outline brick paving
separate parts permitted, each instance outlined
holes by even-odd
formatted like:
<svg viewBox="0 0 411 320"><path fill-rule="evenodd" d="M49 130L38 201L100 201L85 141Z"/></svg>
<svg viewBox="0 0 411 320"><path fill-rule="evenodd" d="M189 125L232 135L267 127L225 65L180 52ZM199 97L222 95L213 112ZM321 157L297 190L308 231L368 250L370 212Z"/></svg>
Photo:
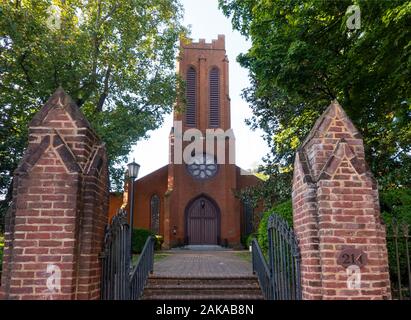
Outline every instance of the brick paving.
<svg viewBox="0 0 411 320"><path fill-rule="evenodd" d="M168 256L154 263L154 275L159 276L179 276L196 277L219 276L223 277L248 276L252 275L252 264L236 254L238 251L224 250L226 251L205 251L183 250L172 250L165 252Z"/></svg>

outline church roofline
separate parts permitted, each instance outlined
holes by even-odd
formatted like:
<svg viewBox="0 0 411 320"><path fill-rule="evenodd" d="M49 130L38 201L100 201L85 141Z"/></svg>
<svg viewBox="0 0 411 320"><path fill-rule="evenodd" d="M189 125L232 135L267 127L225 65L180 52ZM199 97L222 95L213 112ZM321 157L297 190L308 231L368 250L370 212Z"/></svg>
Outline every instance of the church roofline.
<svg viewBox="0 0 411 320"><path fill-rule="evenodd" d="M241 171L247 172L249 170L246 170L242 168L237 165L235 165L236 168L240 174L240 176L250 176L255 178L259 180L257 181L263 181L260 177L256 176L253 172L252 174L247 174L241 175Z"/></svg>
<svg viewBox="0 0 411 320"><path fill-rule="evenodd" d="M167 170L168 172L168 164L165 165L149 173L142 177L137 179L135 182L135 183L139 182L143 182L146 178L147 179L154 174L162 171L163 170Z"/></svg>
<svg viewBox="0 0 411 320"><path fill-rule="evenodd" d="M218 39L212 39L210 44L208 41L207 43L205 39L201 38L200 38L198 42L192 41L194 40L190 38L182 39L181 42L181 47L185 49L198 49L219 50L225 50L225 35L223 34L219 34L217 38Z"/></svg>

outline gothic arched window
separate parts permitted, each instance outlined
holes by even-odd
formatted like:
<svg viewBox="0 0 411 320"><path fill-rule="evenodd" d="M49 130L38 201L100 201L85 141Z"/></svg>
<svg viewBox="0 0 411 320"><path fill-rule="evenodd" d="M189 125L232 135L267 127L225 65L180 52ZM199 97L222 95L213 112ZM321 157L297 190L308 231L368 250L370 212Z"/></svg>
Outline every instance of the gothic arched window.
<svg viewBox="0 0 411 320"><path fill-rule="evenodd" d="M159 196L155 194L151 198L150 204L151 218L151 229L154 233L159 234L160 230L159 231L160 221L160 200Z"/></svg>
<svg viewBox="0 0 411 320"><path fill-rule="evenodd" d="M219 127L219 119L220 99L220 95L219 88L220 90L219 68L215 67L211 69L209 76L209 91L210 89L209 98L209 123L210 127Z"/></svg>
<svg viewBox="0 0 411 320"><path fill-rule="evenodd" d="M197 92L196 83L197 85L196 76L196 71L193 67L189 67L187 71L186 80L186 125L191 126L195 126L196 124L196 114L197 96Z"/></svg>
<svg viewBox="0 0 411 320"><path fill-rule="evenodd" d="M244 201L243 199L243 204L244 224L244 234L247 235L251 234L254 230L253 225L253 213L254 211L253 206L250 200L249 199L245 199Z"/></svg>

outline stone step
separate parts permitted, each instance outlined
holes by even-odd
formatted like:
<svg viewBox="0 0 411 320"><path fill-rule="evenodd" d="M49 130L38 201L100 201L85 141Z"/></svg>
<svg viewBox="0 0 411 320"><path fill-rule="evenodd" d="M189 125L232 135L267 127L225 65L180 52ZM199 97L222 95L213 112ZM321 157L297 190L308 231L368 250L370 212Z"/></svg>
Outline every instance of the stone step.
<svg viewBox="0 0 411 320"><path fill-rule="evenodd" d="M264 299L262 294L258 295L257 294L253 295L243 294L242 293L221 295L217 294L206 295L202 294L188 295L182 295L174 293L173 295L151 295L149 296L143 295L142 300L262 300Z"/></svg>
<svg viewBox="0 0 411 320"><path fill-rule="evenodd" d="M186 246L178 248L172 249L169 251L174 252L181 252L182 250L191 251L231 251L232 249L216 245L186 245Z"/></svg>
<svg viewBox="0 0 411 320"><path fill-rule="evenodd" d="M207 299L218 300L257 300L264 299L256 276L241 276L219 277L211 276L191 277L161 276L151 275L149 279L144 291L142 299L149 300L164 300L168 299L185 300L203 300Z"/></svg>
<svg viewBox="0 0 411 320"><path fill-rule="evenodd" d="M246 283L238 285L239 284L214 284L210 283L206 284L191 284L187 283L181 284L156 284L148 283L145 289L156 290L179 290L190 289L194 290L198 289L198 290L202 289L225 290L256 290L254 289L260 290L259 283Z"/></svg>
<svg viewBox="0 0 411 320"><path fill-rule="evenodd" d="M183 287L173 286L171 287L159 287L155 288L151 287L146 287L144 291L148 294L162 294L160 293L168 294L172 294L176 292L183 294L189 294L202 292L200 293L204 294L205 292L220 293L231 293L236 292L247 293L260 293L261 289L258 287L233 287L211 286L185 286Z"/></svg>
<svg viewBox="0 0 411 320"><path fill-rule="evenodd" d="M209 284L212 285L218 283L218 284L237 285L242 285L246 284L255 283L258 285L258 281L256 277L252 276L247 276L225 277L214 277L210 276L206 277L180 277L158 276L150 276L148 280L148 285L183 285L187 284L194 285L205 285Z"/></svg>

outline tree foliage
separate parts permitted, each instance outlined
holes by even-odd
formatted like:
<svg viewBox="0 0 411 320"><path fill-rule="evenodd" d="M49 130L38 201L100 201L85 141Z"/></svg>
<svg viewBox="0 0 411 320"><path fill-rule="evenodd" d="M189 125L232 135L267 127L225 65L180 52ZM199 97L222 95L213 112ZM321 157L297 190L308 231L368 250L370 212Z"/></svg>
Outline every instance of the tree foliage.
<svg viewBox="0 0 411 320"><path fill-rule="evenodd" d="M409 1L385 1L365 0L357 1L305 0L260 1L254 0L220 0L219 5L227 17L231 17L233 27L252 41L252 47L238 58L239 63L249 70L251 86L243 91L243 96L253 109L253 117L247 121L251 127L263 129L272 151L265 170L291 172L295 152L319 116L334 98L339 101L363 135L366 149L367 161L383 188L410 186L411 164L411 105L410 100L411 30L410 26L411 6ZM347 28L347 21L354 13L346 9L354 3L360 8L360 29ZM271 178L268 182L277 183Z"/></svg>
<svg viewBox="0 0 411 320"><path fill-rule="evenodd" d="M21 157L27 142L27 123L60 84L76 102L107 146L110 162L111 178L122 178L122 172L115 167L125 160L133 145L150 130L158 127L162 122L164 114L170 112L176 97L177 78L174 69L178 38L186 32L181 24L182 10L178 0L94 0L90 1L74 0L14 0L0 2L0 189L3 194L8 192L9 201L11 176Z"/></svg>

